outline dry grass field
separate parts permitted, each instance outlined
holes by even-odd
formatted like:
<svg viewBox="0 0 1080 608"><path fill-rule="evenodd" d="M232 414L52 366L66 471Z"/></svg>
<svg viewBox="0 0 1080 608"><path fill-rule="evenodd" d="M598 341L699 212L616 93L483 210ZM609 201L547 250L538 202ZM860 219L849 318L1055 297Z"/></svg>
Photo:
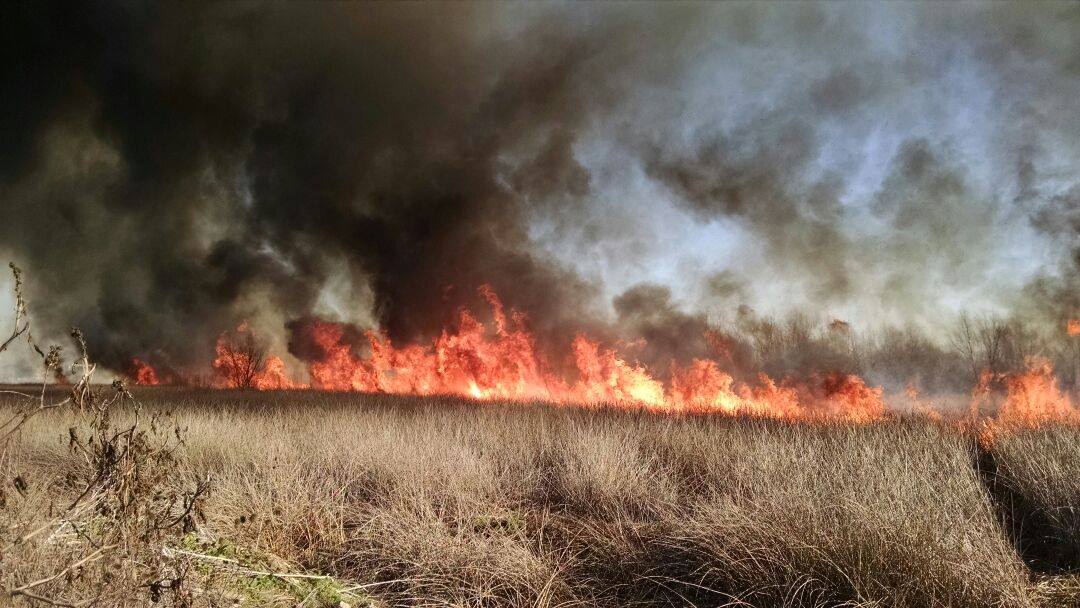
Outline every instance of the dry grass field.
<svg viewBox="0 0 1080 608"><path fill-rule="evenodd" d="M190 524L160 542L171 567L183 575L184 601L199 606L679 606L1042 607L1080 605L1080 541L1080 429L1058 425L995 435L992 442L927 419L905 418L866 424L797 422L715 416L668 416L632 411L296 391L258 392L157 388L136 391L143 419L168 415L183 431L166 484L184 489L210 478ZM22 479L17 490L6 486L0 524L14 526L44 519L81 486L71 481L87 463L70 446L69 428L81 423L69 409L44 411L20 429L3 456L4 479ZM74 526L17 544L3 559L6 589L47 576L61 562ZM82 598L111 576L86 567L34 588L41 597ZM150 605L150 595L132 592L129 605ZM133 414L130 406L112 413L118 421ZM39 605L25 596L13 598L17 605Z"/></svg>

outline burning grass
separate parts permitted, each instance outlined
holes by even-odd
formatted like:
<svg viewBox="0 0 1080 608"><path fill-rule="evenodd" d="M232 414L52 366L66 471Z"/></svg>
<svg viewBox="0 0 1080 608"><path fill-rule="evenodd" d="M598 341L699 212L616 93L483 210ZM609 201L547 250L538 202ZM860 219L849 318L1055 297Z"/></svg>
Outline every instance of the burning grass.
<svg viewBox="0 0 1080 608"><path fill-rule="evenodd" d="M32 340L16 269L17 307L12 338L27 340L59 384L31 392L0 391L5 429L0 454L4 484L0 505L4 601L77 606L152 602L172 606L320 606L387 605L512 606L1009 606L1039 608L1080 603L1080 505L1077 409L1049 360L1031 358L1023 370L986 368L965 407L948 413L911 386L906 396L916 417L901 417L886 407L882 390L843 370L778 381L761 371L755 381L738 381L711 358L672 365L665 379L581 334L571 344L577 380L564 381L535 350L521 314L505 311L492 290L480 291L492 308L492 328L461 311L458 325L428 345L395 346L378 333L368 333L369 354L359 355L339 324L311 324L321 354L308 362L314 391L289 378L282 360L263 351L246 323L217 340L212 391L159 385L184 379L133 358L128 374L143 387L134 396L121 381L110 392L91 386L92 365L78 330L80 381L66 385L58 346L46 353Z"/></svg>
<svg viewBox="0 0 1080 608"><path fill-rule="evenodd" d="M289 349L304 353L310 383L292 379L283 360L264 351L247 322L219 337L212 365L214 387L268 390L312 388L322 390L430 396L449 395L484 401L539 401L562 404L625 404L667 413L726 413L792 419L824 418L860 422L882 419L887 415L881 387L870 385L859 375L821 363L806 372L777 381L757 365L752 378L739 381L720 365L719 359L737 368L728 340L712 329L704 333L715 358L695 358L679 363L672 357L666 377L579 332L569 347L576 377L554 372L550 361L535 348L536 340L526 327L526 314L505 308L490 286L478 290L490 307L491 324L482 323L467 309L460 309L456 325L445 328L433 342L396 345L376 329L362 333L347 324L311 319L289 325L294 333ZM1000 345L989 348L990 355L979 356L980 337L987 333L999 341L1023 332L988 322L976 325L962 316L956 346L976 371L984 358L985 364L977 377L970 409L975 418L984 415L984 403L1001 393L1008 396L995 413L1005 422L1028 424L1077 416L1069 396L1058 387L1076 383L1058 380L1048 357L1027 355L1022 365L1001 366ZM132 358L125 373L136 385L161 385L161 375L146 361ZM852 328L841 320L828 323L828 343L836 348L838 337L853 360L858 360ZM811 327L800 321L786 334L770 324L762 331L783 343L807 346ZM908 379L909 393L917 400L917 387ZM919 408L942 414L925 402ZM182 375L169 384L185 384ZM767 342L760 350L774 350ZM644 347L644 338L634 342Z"/></svg>
<svg viewBox="0 0 1080 608"><path fill-rule="evenodd" d="M249 605L297 605L296 585L274 578L254 582L239 570L288 572L327 577L325 587L304 587L309 606L336 602L396 605L511 606L739 605L744 606L1059 606L1080 601L1072 561L1048 567L1030 550L1027 530L1013 529L981 467L973 436L925 418L854 422L794 421L729 416L659 415L642 409L570 408L520 404L492 407L450 399L294 391L244 392L151 387L135 392L148 412L172 411L186 431L175 483L185 487L209 474L212 482L194 538L172 548L217 556L215 547L233 547L225 557L254 556L241 566L194 557L187 585L200 588L196 603L227 596ZM987 449L1013 501L1022 496L1025 522L1039 518L1041 537L1075 549L1079 503L1077 429L1058 423L995 433ZM30 497L10 495L6 509L40 509L63 493L64 472L77 464L63 447L69 415L56 410L30 421L13 446L9 466L31 482ZM35 567L30 556L9 577Z"/></svg>

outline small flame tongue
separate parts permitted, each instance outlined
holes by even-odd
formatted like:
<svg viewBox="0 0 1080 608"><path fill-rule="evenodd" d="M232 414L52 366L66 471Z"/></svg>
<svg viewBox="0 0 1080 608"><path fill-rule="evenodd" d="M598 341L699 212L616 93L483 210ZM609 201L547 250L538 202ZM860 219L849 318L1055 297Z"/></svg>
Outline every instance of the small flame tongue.
<svg viewBox="0 0 1080 608"><path fill-rule="evenodd" d="M129 375L137 385L146 386L152 386L161 384L160 380L156 371L151 365L137 358L133 358L130 363L130 368Z"/></svg>

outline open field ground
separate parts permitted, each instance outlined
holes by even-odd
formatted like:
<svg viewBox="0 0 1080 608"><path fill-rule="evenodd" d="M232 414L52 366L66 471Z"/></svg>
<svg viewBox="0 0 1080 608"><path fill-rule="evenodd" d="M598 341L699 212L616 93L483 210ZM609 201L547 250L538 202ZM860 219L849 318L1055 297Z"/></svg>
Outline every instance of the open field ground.
<svg viewBox="0 0 1080 608"><path fill-rule="evenodd" d="M189 488L211 479L188 527L161 542L183 580L187 601L202 606L322 605L499 606L1070 606L1080 600L1080 429L1061 425L999 433L980 442L973 435L926 419L893 419L869 424L793 422L724 417L676 417L629 411L517 405L478 405L454 400L301 392L244 392L159 388L138 391L143 420L166 413L184 430L166 484ZM26 423L3 456L4 478L22 480L4 489L3 523L10 530L43 520L78 491L86 461L68 446L77 415L61 409L44 412ZM55 573L77 525L22 542L1 561L8 589ZM41 596L76 595L110 579L89 565L78 573L34 588ZM131 605L150 604L149 596L131 597Z"/></svg>

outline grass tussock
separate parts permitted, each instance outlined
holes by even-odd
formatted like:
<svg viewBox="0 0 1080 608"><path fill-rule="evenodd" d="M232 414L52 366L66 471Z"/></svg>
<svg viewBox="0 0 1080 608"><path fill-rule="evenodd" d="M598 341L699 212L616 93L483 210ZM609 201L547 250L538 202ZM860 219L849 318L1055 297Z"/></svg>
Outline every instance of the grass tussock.
<svg viewBox="0 0 1080 608"><path fill-rule="evenodd" d="M988 483L1002 512L1003 525L1025 559L1036 571L1049 574L1080 572L1080 446L1080 429L1071 425L1036 429L1022 429L996 437L990 450L993 477Z"/></svg>
<svg viewBox="0 0 1080 608"><path fill-rule="evenodd" d="M957 431L923 420L897 420L865 425L652 415L640 412L519 405L480 406L449 400L309 393L250 393L157 389L137 393L146 411L170 412L184 429L175 483L182 488L208 476L212 480L195 534L201 541L191 552L211 555L225 545L240 564L219 564L197 557L189 565L196 604L215 605L212 597L247 597L247 605L287 605L546 606L683 606L1048 607L1080 602L1080 589L1067 567L1050 573L1031 558L1004 524L999 493L988 488L974 441ZM1079 464L1075 429L1047 428L998 437L992 449L996 473L1048 535L1076 550ZM13 522L64 494L64 476L77 464L65 447L68 414L56 410L31 420L12 444L5 466L35 480L26 494L10 495L1 513ZM305 573L329 578L296 597L296 585L274 576L253 579L246 571ZM24 577L34 569L34 557L26 554L8 578Z"/></svg>

